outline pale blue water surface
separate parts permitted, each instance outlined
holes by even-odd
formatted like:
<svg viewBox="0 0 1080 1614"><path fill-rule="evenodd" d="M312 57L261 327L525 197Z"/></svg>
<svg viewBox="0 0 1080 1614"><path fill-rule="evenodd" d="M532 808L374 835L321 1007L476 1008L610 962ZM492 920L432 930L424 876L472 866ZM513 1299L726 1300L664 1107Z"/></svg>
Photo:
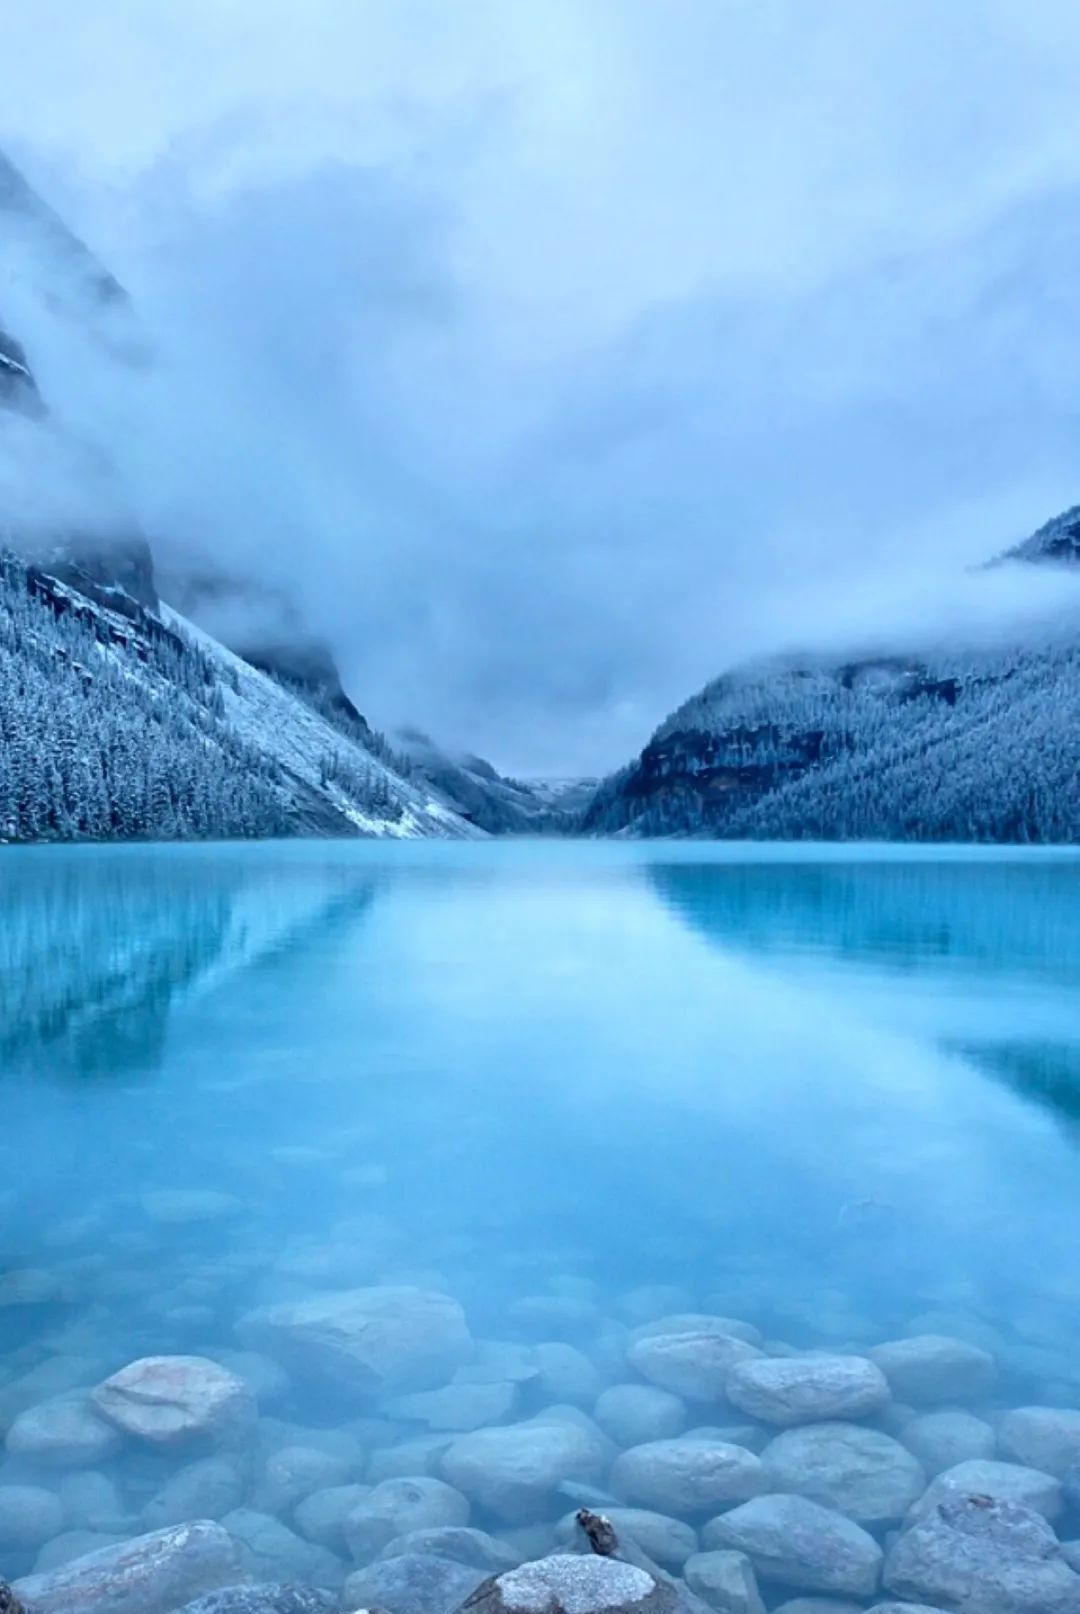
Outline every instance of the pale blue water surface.
<svg viewBox="0 0 1080 1614"><path fill-rule="evenodd" d="M618 1328L643 1319L635 1289L671 1285L685 1306L751 1319L766 1335L798 1345L863 1343L924 1329L993 1342L1007 1401L1080 1402L1080 1362L1071 1349L1080 1302L1080 860L1066 852L501 842L482 844L286 844L5 849L0 862L0 1051L4 1118L0 1149L0 1406L11 1421L27 1374L76 1358L88 1383L141 1354L232 1350L236 1316L282 1290L412 1281L453 1293L481 1338L570 1340L609 1364ZM227 1220L162 1226L143 1198L160 1187L224 1189L243 1203ZM113 1472L135 1514L158 1474L120 1458ZM334 1412L296 1394L273 1414L312 1426ZM539 1332L521 1301L554 1299Z"/></svg>

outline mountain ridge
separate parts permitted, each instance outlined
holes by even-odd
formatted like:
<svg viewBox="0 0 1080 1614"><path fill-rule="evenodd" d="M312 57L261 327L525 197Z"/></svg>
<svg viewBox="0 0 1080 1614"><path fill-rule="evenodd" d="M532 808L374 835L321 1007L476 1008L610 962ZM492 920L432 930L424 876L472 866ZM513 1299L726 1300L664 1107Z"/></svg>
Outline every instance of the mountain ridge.
<svg viewBox="0 0 1080 1614"><path fill-rule="evenodd" d="M1080 627L1070 625L1037 638L1006 644L853 655L783 655L736 667L705 685L664 720L635 760L601 783L581 819L585 834L708 836L771 839L873 839L1035 842L1080 840ZM1069 568L1080 562L1080 505L1056 516L992 563Z"/></svg>

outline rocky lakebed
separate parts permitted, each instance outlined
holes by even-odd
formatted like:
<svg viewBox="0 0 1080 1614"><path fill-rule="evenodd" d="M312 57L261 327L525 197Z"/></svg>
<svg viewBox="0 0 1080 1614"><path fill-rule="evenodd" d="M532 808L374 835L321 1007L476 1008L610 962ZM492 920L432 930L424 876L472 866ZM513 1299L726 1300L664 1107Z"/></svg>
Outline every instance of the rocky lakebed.
<svg viewBox="0 0 1080 1614"><path fill-rule="evenodd" d="M858 1614L1072 1614L1080 1609L1080 1365L1065 1330L1070 1291L1003 1324L981 1310L978 1295L919 1294L905 1315L868 1318L849 1295L804 1280L779 1294L766 1257L716 1263L708 1291L667 1283L624 1288L567 1267L567 1250L535 1251L496 1288L479 1255L433 1240L435 1264L419 1265L374 1214L285 1241L234 1237L238 1204L210 1189L155 1190L107 1239L92 1213L49 1225L41 1241L49 1259L0 1278L0 1434L0 1571L27 1614L322 1614L370 1607L392 1614L452 1614L467 1603L482 1614L586 1614L610 1608L650 1614ZM484 1301L470 1306L468 1271Z"/></svg>

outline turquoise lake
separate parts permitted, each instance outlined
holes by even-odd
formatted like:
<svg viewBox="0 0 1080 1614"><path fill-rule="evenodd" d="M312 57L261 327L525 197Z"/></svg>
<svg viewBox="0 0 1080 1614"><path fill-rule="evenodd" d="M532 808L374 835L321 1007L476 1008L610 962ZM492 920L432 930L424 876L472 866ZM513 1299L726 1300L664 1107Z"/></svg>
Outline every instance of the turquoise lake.
<svg viewBox="0 0 1080 1614"><path fill-rule="evenodd" d="M5 1427L37 1399L80 1393L137 1356L174 1353L230 1358L239 1317L266 1301L364 1285L416 1285L455 1297L478 1339L568 1342L592 1364L599 1385L619 1381L626 1331L661 1311L746 1317L770 1340L853 1350L900 1334L941 1333L986 1345L999 1363L1001 1404L1080 1405L1080 1361L1073 1346L1080 1294L1080 860L1070 852L496 842L4 849L0 941L0 1421ZM121 1452L105 1468L121 1511L102 1537L135 1531L172 1458ZM344 1414L318 1388L265 1385L264 1417L305 1429L337 1428ZM365 1457L417 1438L417 1427L367 1408ZM60 1485L9 1454L0 1481ZM33 1568L41 1542L12 1549L10 1573ZM155 1194L196 1195L174 1216Z"/></svg>

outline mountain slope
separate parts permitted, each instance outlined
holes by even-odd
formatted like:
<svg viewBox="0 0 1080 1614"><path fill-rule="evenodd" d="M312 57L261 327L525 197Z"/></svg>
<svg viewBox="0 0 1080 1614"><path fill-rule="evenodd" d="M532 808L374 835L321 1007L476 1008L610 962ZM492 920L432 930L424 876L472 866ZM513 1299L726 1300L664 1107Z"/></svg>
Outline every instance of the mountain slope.
<svg viewBox="0 0 1080 1614"><path fill-rule="evenodd" d="M0 757L0 834L9 839L260 836L308 833L406 837L478 835L436 792L399 774L379 737L368 727L308 641L281 651L288 683L248 664L160 601L149 544L126 508L112 469L51 414L36 382L31 361L14 335L0 327ZM41 294L127 360L134 352L113 339L131 335L125 292L0 154L0 241L40 271ZM54 482L64 489L63 511L50 497Z"/></svg>
<svg viewBox="0 0 1080 1614"><path fill-rule="evenodd" d="M1080 630L1038 643L841 661L824 657L772 659L722 675L666 719L634 763L602 784L583 816L585 832L640 835L701 834L754 838L963 840L1039 842L1080 840ZM1058 517L1004 558L1013 562L1068 565L1080 537L1080 508Z"/></svg>
<svg viewBox="0 0 1080 1614"><path fill-rule="evenodd" d="M518 780L499 774L486 760L470 754L453 755L440 748L426 734L409 728L394 735L395 752L408 766L410 778L424 781L467 820L490 834L570 834L575 829L581 806L591 797L592 782L573 781Z"/></svg>
<svg viewBox="0 0 1080 1614"><path fill-rule="evenodd" d="M0 558L0 832L8 839L63 838L124 839L287 835L309 833L404 837L476 835L442 801L407 781L288 691L162 606L160 620L144 612L137 621L97 604L56 578L6 555Z"/></svg>

